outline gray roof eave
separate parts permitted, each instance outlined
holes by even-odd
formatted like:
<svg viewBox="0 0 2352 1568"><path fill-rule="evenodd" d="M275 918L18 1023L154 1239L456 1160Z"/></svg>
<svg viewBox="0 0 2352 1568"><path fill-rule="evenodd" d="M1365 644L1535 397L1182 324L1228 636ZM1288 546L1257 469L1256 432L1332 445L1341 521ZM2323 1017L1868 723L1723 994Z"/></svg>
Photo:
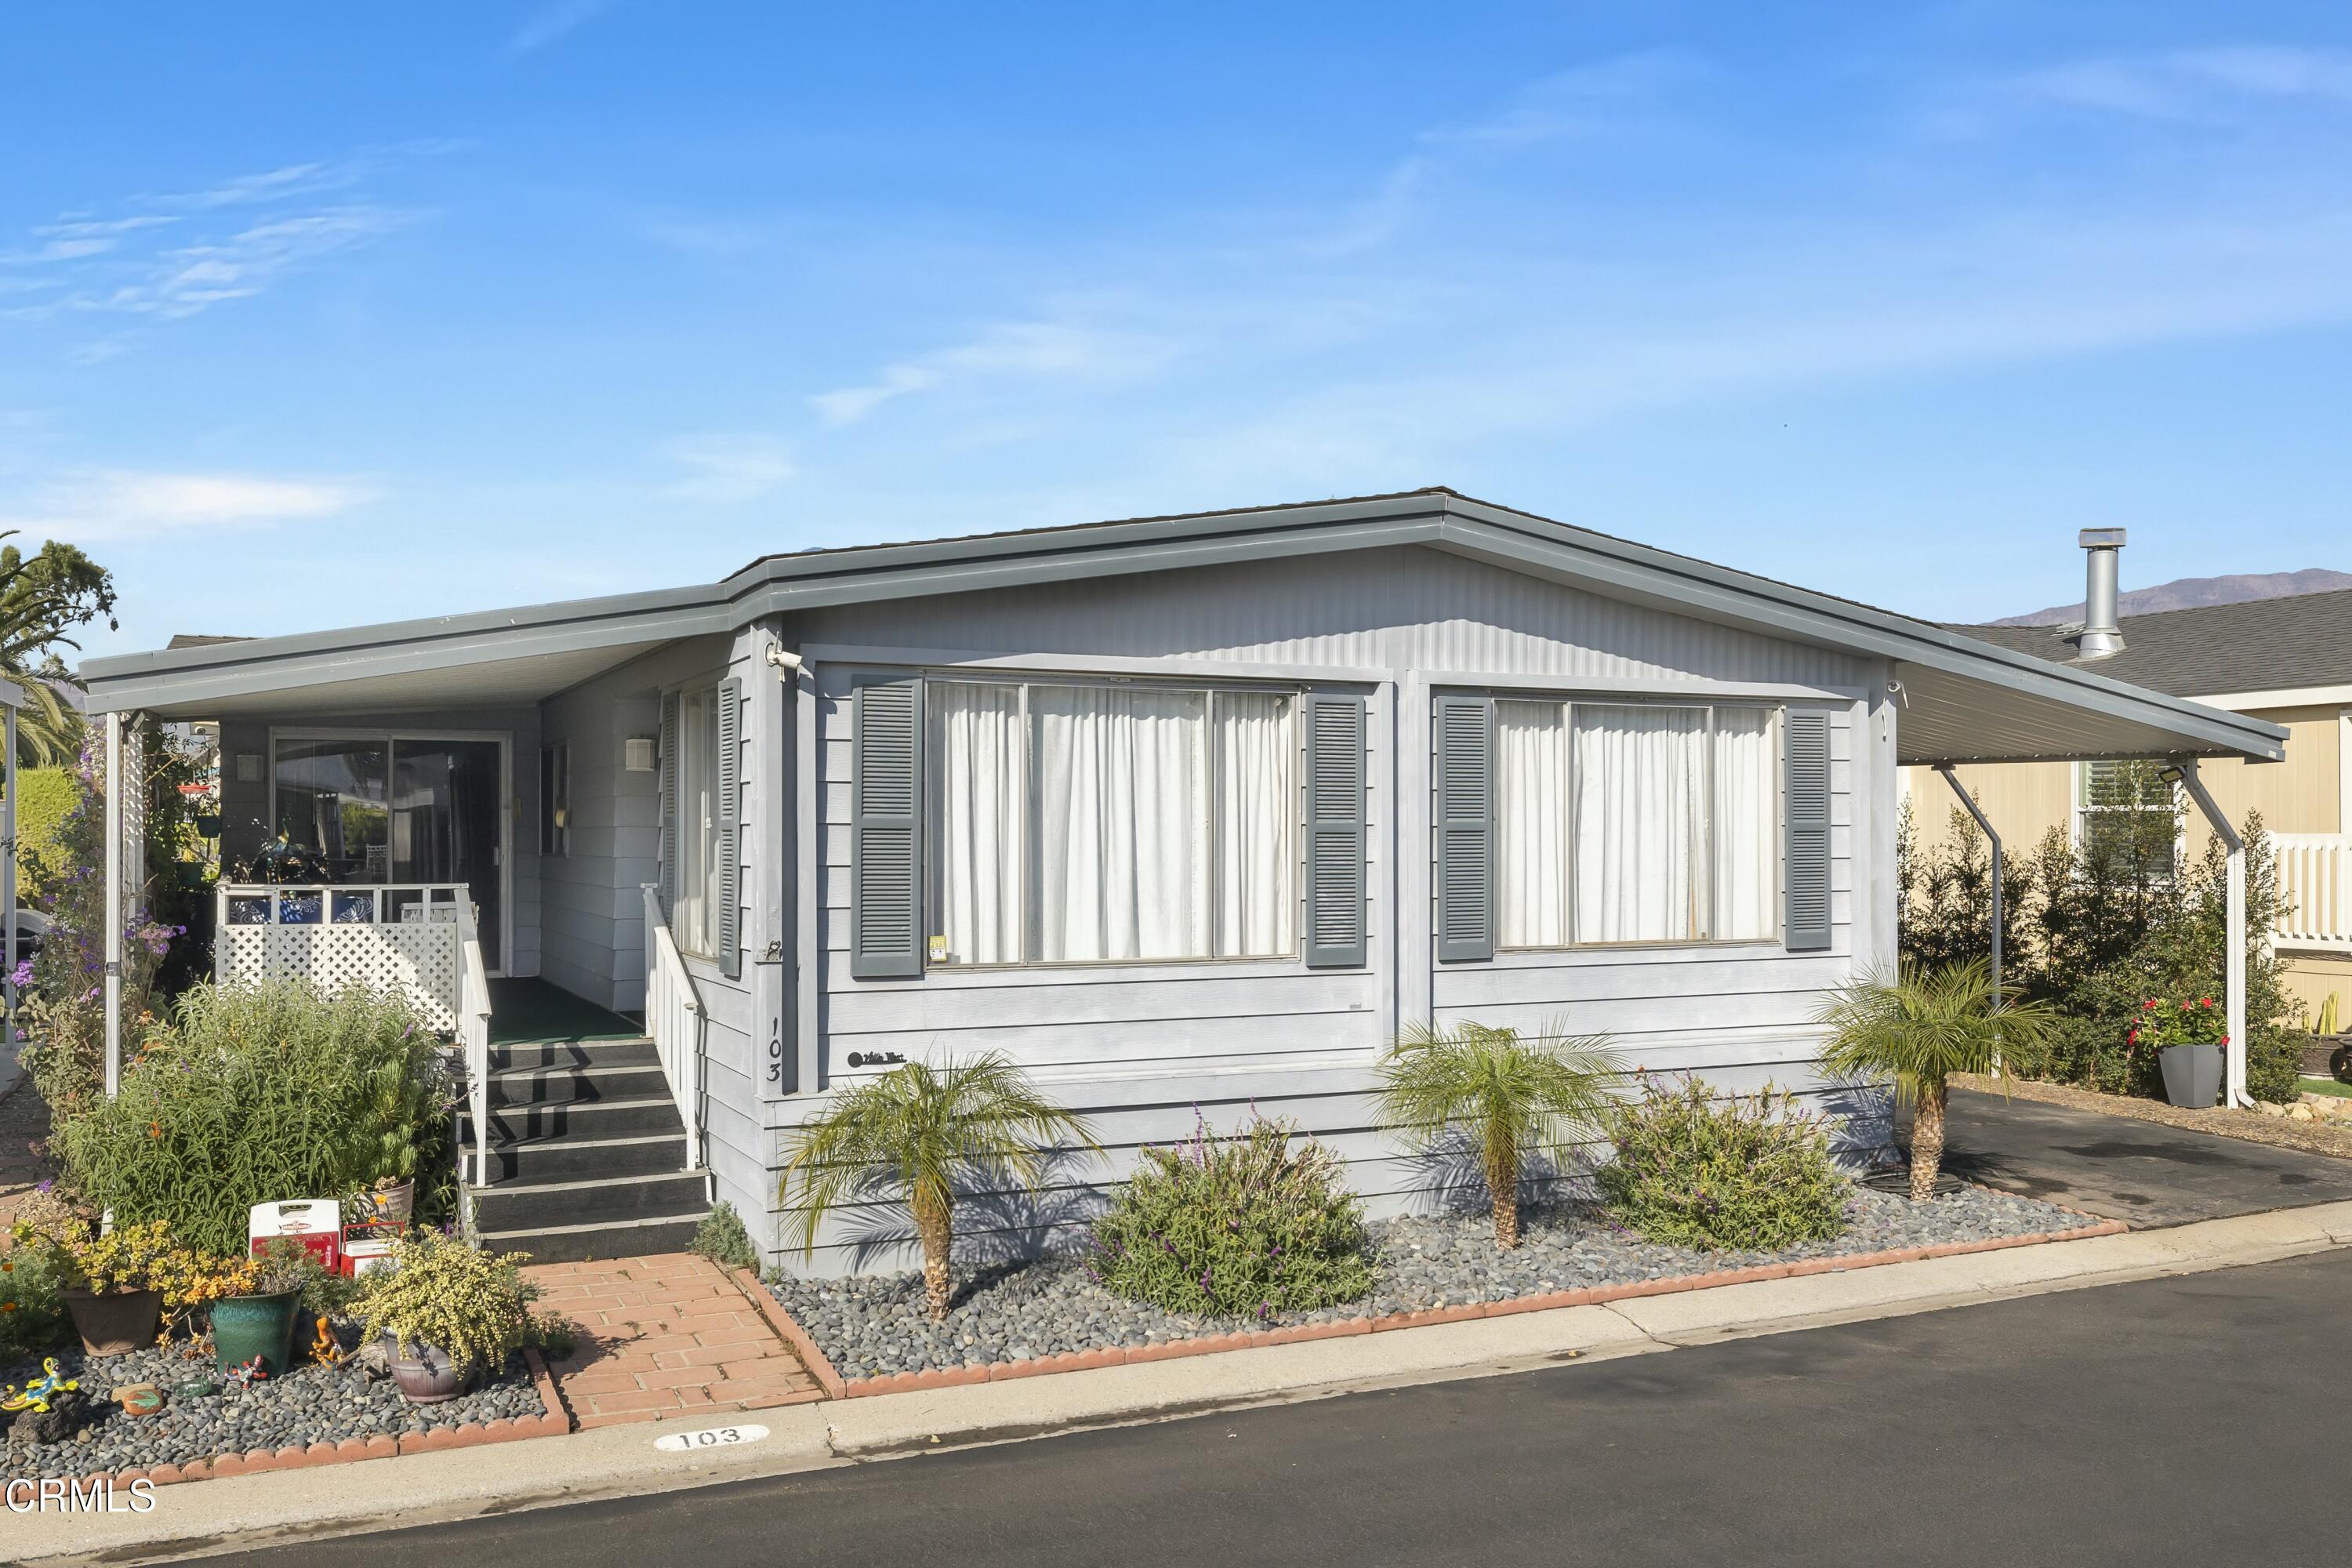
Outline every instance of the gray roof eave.
<svg viewBox="0 0 2352 1568"><path fill-rule="evenodd" d="M732 630L768 615L839 605L1403 544L1426 543L1786 637L1915 664L2157 728L2182 737L2183 750L2278 760L2288 731L2274 724L2144 689L1895 614L1445 492L1427 491L1392 497L774 556L757 561L721 584L89 660L83 668L94 710L158 705L493 659L630 645Z"/></svg>

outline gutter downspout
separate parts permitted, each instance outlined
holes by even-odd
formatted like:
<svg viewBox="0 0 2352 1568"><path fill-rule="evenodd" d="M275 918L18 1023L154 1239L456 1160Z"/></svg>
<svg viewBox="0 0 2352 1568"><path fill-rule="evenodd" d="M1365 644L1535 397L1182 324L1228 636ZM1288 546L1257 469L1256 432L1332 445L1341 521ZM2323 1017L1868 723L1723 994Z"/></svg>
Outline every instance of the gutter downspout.
<svg viewBox="0 0 2352 1568"><path fill-rule="evenodd" d="M2247 1088L2246 968L2245 843L2210 795L2200 776L2197 759L2184 756L2178 763L2184 786L2227 851L2225 994L2227 1033L2224 1105L2249 1108L2253 1104Z"/></svg>
<svg viewBox="0 0 2352 1568"><path fill-rule="evenodd" d="M1937 764L1936 768L1988 839L1990 847L1990 884L1991 926L1990 939L1990 982L1996 1006L2000 1002L2003 968L2003 879L2004 850L2001 838L1985 813L1960 783L1951 763Z"/></svg>

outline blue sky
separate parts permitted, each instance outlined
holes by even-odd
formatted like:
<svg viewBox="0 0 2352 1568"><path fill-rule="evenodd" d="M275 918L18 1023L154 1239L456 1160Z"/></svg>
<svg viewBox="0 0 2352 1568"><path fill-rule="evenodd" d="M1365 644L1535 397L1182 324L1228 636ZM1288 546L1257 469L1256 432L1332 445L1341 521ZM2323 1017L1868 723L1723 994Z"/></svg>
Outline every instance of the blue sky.
<svg viewBox="0 0 2352 1568"><path fill-rule="evenodd" d="M2126 586L2201 573L2352 565L2352 14L2336 5L756 5L488 0L467 5L16 5L0 55L0 525L82 542L119 574L123 626L89 652L155 647L175 631L270 633L707 579L774 550L1442 485L1914 613L1963 619L2032 609L2079 592L2075 527L2127 525Z"/></svg>

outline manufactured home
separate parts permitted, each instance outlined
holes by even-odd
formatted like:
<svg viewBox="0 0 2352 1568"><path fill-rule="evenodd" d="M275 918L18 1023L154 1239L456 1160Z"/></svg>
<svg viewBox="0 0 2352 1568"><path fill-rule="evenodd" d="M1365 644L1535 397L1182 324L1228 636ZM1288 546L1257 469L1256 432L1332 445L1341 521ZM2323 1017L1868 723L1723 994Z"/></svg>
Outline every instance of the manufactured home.
<svg viewBox="0 0 2352 1568"><path fill-rule="evenodd" d="M838 1090L905 1061L1002 1050L1095 1124L1108 1158L1070 1164L1045 1197L997 1202L966 1226L973 1247L1034 1246L1079 1217L1145 1145L1259 1112L1292 1118L1336 1148L1375 1214L1443 1200L1451 1174L1370 1128L1366 1096L1383 1044L1419 1019L1609 1035L1635 1064L1745 1090L1773 1081L1847 1113L1857 1152L1885 1138L1878 1105L1818 1075L1813 1015L1826 989L1895 961L1895 842L1905 767L2150 757L2275 761L2283 729L1919 621L1433 489L1406 494L765 556L716 584L91 660L85 673L118 770L148 717L219 726L225 864L265 868L218 890L218 971L404 985L463 1048L474 1071L467 1194L477 1234L551 1258L670 1247L713 1197L733 1204L776 1261L819 1272L908 1266L903 1235L844 1218L810 1260L784 1251L777 1180L785 1133Z"/></svg>

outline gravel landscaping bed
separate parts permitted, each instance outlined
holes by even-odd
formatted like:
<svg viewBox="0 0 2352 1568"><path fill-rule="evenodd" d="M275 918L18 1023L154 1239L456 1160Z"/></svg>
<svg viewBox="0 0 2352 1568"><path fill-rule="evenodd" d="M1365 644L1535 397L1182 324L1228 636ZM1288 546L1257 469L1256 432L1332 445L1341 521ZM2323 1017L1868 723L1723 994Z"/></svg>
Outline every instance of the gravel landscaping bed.
<svg viewBox="0 0 2352 1568"><path fill-rule="evenodd" d="M1496 1247L1488 1216L1403 1217L1370 1224L1376 1284L1370 1298L1342 1306L1243 1321L1180 1316L1116 1296L1093 1281L1081 1257L1063 1256L959 1274L958 1303L944 1324L927 1320L920 1272L835 1280L776 1279L769 1287L784 1309L805 1328L842 1377L852 1379L1185 1339L1234 1330L1370 1317L1800 1260L2073 1230L2102 1223L2050 1205L1971 1187L1923 1204L1857 1186L1849 1197L1849 1228L1836 1239L1774 1252L1704 1253L1644 1242L1586 1205L1526 1212L1521 1248L1509 1254Z"/></svg>
<svg viewBox="0 0 2352 1568"><path fill-rule="evenodd" d="M81 1392L90 1396L92 1423L70 1441L34 1444L19 1426L9 1426L0 1474L20 1477L70 1477L214 1458L218 1454L425 1431L430 1428L542 1414L542 1400L520 1354L511 1360L504 1375L452 1402L430 1406L410 1405L389 1379L370 1379L352 1362L335 1369L310 1363L243 1390L231 1384L213 1396L184 1399L171 1393L173 1386L196 1375L215 1376L211 1358L189 1359L184 1343L87 1362L79 1347L55 1352L61 1373L80 1379ZM169 1402L160 1413L142 1417L128 1416L109 1397L113 1387L152 1382L165 1392ZM0 1366L0 1382L22 1384L42 1371L37 1360Z"/></svg>

